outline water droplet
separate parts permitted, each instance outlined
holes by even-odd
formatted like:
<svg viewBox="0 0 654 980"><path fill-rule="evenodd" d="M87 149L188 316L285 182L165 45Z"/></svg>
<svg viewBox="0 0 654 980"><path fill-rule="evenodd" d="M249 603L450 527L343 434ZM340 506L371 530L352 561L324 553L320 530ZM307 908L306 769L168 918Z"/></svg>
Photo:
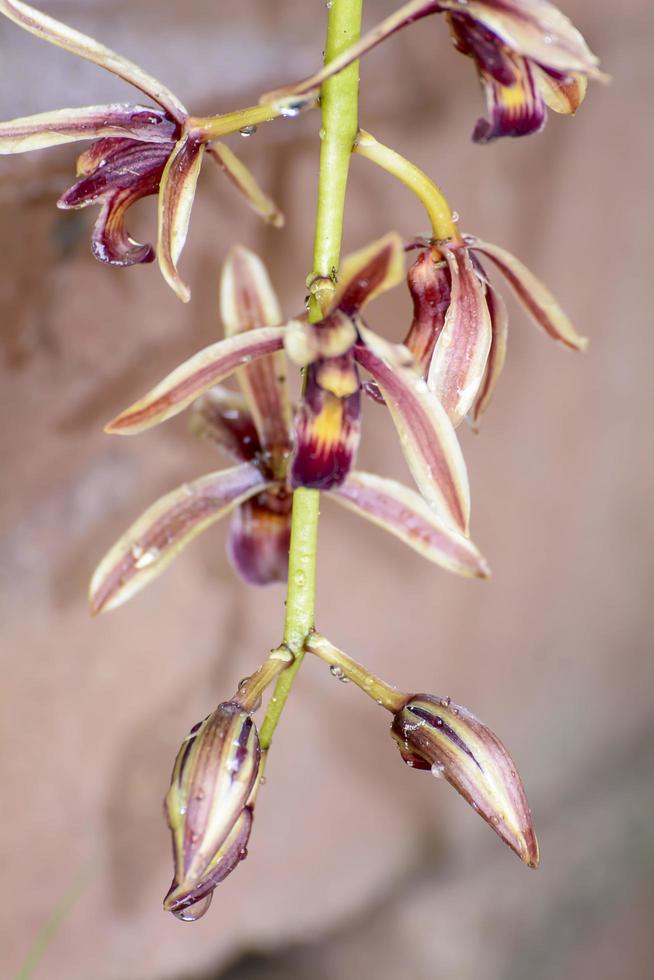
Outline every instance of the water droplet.
<svg viewBox="0 0 654 980"><path fill-rule="evenodd" d="M405 764L409 767L414 767L414 761L410 759L405 759Z"/></svg>
<svg viewBox="0 0 654 980"><path fill-rule="evenodd" d="M372 677L366 677L364 681L364 688L369 689L372 687L374 682Z"/></svg>
<svg viewBox="0 0 654 980"><path fill-rule="evenodd" d="M451 214L452 220L456 224L459 220L459 213L455 210L453 210Z"/></svg>
<svg viewBox="0 0 654 980"><path fill-rule="evenodd" d="M324 139L326 135L326 131L324 127L321 127L319 131L319 137L321 141L324 140Z"/></svg>
<svg viewBox="0 0 654 980"><path fill-rule="evenodd" d="M330 10L332 8L334 0L325 0L325 5L328 10Z"/></svg>
<svg viewBox="0 0 654 980"><path fill-rule="evenodd" d="M256 125L248 125L241 128L239 132L242 137L248 137L256 133L257 129Z"/></svg>
<svg viewBox="0 0 654 980"><path fill-rule="evenodd" d="M343 683L347 683L348 679L345 675L343 669L339 666L335 665L331 665L329 669L331 674Z"/></svg>
<svg viewBox="0 0 654 980"><path fill-rule="evenodd" d="M460 715L459 714L459 708L455 707L454 706L451 710L453 715L456 716Z"/></svg>
<svg viewBox="0 0 654 980"><path fill-rule="evenodd" d="M209 892L208 894L193 904L183 909L177 911L173 911L173 915L182 921L196 921L206 914L210 906L212 900L213 892Z"/></svg>
<svg viewBox="0 0 654 980"><path fill-rule="evenodd" d="M305 572L301 571L296 572L294 576L294 582L297 588L301 588L304 586L306 579Z"/></svg>
<svg viewBox="0 0 654 980"><path fill-rule="evenodd" d="M153 546L144 551L140 547L140 552L136 558L135 563L135 567L138 569L143 569L154 563L160 557L160 549ZM134 557L134 548L139 546L133 546L132 550L132 554Z"/></svg>
<svg viewBox="0 0 654 980"><path fill-rule="evenodd" d="M305 106L304 102L289 102L284 104L279 107L280 114L284 117L291 118L298 116Z"/></svg>
<svg viewBox="0 0 654 980"><path fill-rule="evenodd" d="M191 485L185 482L182 486L182 491L184 495L190 497L195 495L196 488Z"/></svg>
<svg viewBox="0 0 654 980"><path fill-rule="evenodd" d="M451 702L451 698L449 696L441 699L441 706L445 708L449 708Z"/></svg>
<svg viewBox="0 0 654 980"><path fill-rule="evenodd" d="M444 774L445 767L443 763L434 762L431 767L431 771L432 775L436 778L442 778Z"/></svg>

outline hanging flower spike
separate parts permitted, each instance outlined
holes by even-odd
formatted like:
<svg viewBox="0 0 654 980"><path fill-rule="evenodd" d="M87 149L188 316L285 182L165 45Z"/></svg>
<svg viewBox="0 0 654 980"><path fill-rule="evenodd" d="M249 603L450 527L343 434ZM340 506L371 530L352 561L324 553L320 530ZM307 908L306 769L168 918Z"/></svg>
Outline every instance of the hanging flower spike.
<svg viewBox="0 0 654 980"><path fill-rule="evenodd" d="M134 433L160 423L194 402L192 420L194 434L213 443L239 465L185 484L153 505L129 529L98 566L91 583L90 602L93 613L115 608L153 580L196 535L228 513L233 513L227 552L238 574L250 584L260 585L283 579L287 572L291 498L288 482L292 449L290 415L284 363L279 355L285 339L294 356L313 366L320 354L324 379L343 355L361 359L361 335L376 345L389 387L404 402L395 421L410 416L419 420L424 448L425 483L458 481L463 495L468 485L460 482L465 473L455 436L444 412L414 369L398 367L410 356L406 349L385 343L338 308L327 316L322 333L292 320L285 326L256 326L260 322L280 321L279 307L263 264L254 254L240 247L233 249L224 267L221 285L221 311L229 337L195 355L107 427L109 432ZM488 565L468 537L429 507L418 494L396 482L369 473L352 472L328 493L335 501L388 531L428 560L460 575L488 577ZM350 311L362 305L360 289L374 291L384 286L385 276L365 278L347 270L367 268L361 252L346 261L336 301ZM221 389L216 383L236 370L244 395ZM436 478L425 471L438 458L443 462L448 452L454 461L453 475L433 469ZM398 236L390 237L393 266L403 250ZM296 431L301 428L303 407L296 411ZM395 377L403 369L407 377ZM327 381L336 390L333 377Z"/></svg>
<svg viewBox="0 0 654 980"><path fill-rule="evenodd" d="M547 0L410 0L317 73L302 81L264 95L262 101L281 108L298 99L308 100L319 92L322 83L402 28L433 14L443 13L447 16L455 48L474 60L487 98L490 121L480 120L473 133L473 141L484 143L502 136L521 136L540 131L546 122L546 106L559 113L574 114L584 97L588 78L602 79L597 59L589 49L583 37L566 16Z"/></svg>
<svg viewBox="0 0 654 980"><path fill-rule="evenodd" d="M248 111L209 120L194 120L179 100L164 85L131 62L92 39L18 0L0 0L0 14L42 39L87 60L125 80L157 104L158 108L119 104L58 110L0 123L0 154L19 153L82 140L95 141L77 160L77 181L57 202L61 209L77 209L100 204L100 211L92 233L92 252L99 261L120 267L154 261L155 251L151 245L134 242L125 228L126 211L137 201L150 195L159 195L157 257L164 278L182 301L189 301L190 291L177 272L177 263L186 239L195 190L205 148L215 135L237 131L243 126ZM252 175L228 148L218 142L209 152L249 204L268 221L278 226L284 221L280 213L258 187ZM275 113L254 109L258 121L275 117Z"/></svg>
<svg viewBox="0 0 654 980"><path fill-rule="evenodd" d="M507 332L507 314L503 300L490 283L476 253L486 254L499 266L532 319L551 337L569 348L580 351L586 348L587 340L578 334L550 292L522 263L505 250L470 236L465 236L458 242L440 242L422 251L409 271L407 281L414 305L414 318L404 343L416 357L429 388L444 405L455 427L468 413L474 425L478 422L489 403L505 360Z"/></svg>
<svg viewBox="0 0 654 980"><path fill-rule="evenodd" d="M404 707L394 717L391 733L406 764L413 768L430 771L435 776L445 778L464 798L514 852L531 868L537 868L539 861L538 845L525 792L515 764L499 738L466 709L447 699L419 693L410 697Z"/></svg>
<svg viewBox="0 0 654 980"><path fill-rule="evenodd" d="M467 534L469 517L469 491L465 464L448 416L421 378L410 352L403 346L388 343L368 329L360 316L364 308L377 294L396 285L403 277L403 244L398 234L392 232L344 260L330 310L317 324L296 323L285 339L288 356L299 365L308 367L307 392L296 427L296 442L291 474L293 484L325 489L340 485L350 470L358 443L358 383L357 364L369 372L382 391L399 434L405 458L423 496L445 523Z"/></svg>
<svg viewBox="0 0 654 980"><path fill-rule="evenodd" d="M165 810L172 836L175 871L173 881L164 901L164 909L182 919L195 920L208 910L214 888L231 873L245 856L253 819L253 808L260 768L261 755L257 731L249 713L233 702L224 702L204 721L194 726L182 745L175 762L170 787L165 802Z"/></svg>

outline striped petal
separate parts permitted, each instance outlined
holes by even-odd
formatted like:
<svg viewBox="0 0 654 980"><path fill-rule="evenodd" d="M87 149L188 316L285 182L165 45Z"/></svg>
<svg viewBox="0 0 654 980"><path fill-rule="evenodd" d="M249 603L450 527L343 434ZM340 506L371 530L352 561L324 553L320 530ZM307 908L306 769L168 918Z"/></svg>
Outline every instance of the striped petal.
<svg viewBox="0 0 654 980"><path fill-rule="evenodd" d="M291 408L286 375L286 358L282 351L248 363L237 371L237 378L244 394L259 436L260 446L269 458L272 471L277 476L283 476L290 451ZM221 315L227 336L235 336L265 325L272 326L280 324L282 319L278 301L263 263L252 251L237 245L229 253L223 267L220 293Z"/></svg>
<svg viewBox="0 0 654 980"><path fill-rule="evenodd" d="M567 76L557 76L534 65L533 72L542 97L549 109L561 114L573 115L579 107L585 96L587 88L587 78L583 75L573 73Z"/></svg>
<svg viewBox="0 0 654 980"><path fill-rule="evenodd" d="M97 613L118 607L161 573L178 553L203 530L228 513L241 502L266 488L269 484L258 468L246 463L228 470L212 473L182 485L160 499L137 520L103 558L92 577L89 596L92 612Z"/></svg>
<svg viewBox="0 0 654 980"><path fill-rule="evenodd" d="M122 57L98 42L19 0L0 0L0 12L21 27L40 38L62 48L111 72L131 84L150 97L180 123L187 114L185 107L167 87L132 62Z"/></svg>
<svg viewBox="0 0 654 980"><path fill-rule="evenodd" d="M283 345L284 326L276 327L266 327L225 339L205 348L184 362L142 398L119 415L107 425L105 431L118 434L134 434L158 424L179 413L198 397L234 372L237 368L254 359L281 349Z"/></svg>
<svg viewBox="0 0 654 980"><path fill-rule="evenodd" d="M404 248L402 239L397 232L391 232L362 249L346 257L340 267L337 287L331 304L348 315L364 308L376 296L400 283L404 277Z"/></svg>
<svg viewBox="0 0 654 980"><path fill-rule="evenodd" d="M430 561L452 572L469 577L488 577L490 570L485 560L468 538L441 520L425 502L419 494L396 481L363 471L355 471L350 474L342 485L330 491L330 496L351 510L392 534Z"/></svg>
<svg viewBox="0 0 654 980"><path fill-rule="evenodd" d="M491 342L491 320L485 297L485 288L476 271L466 248L448 248L444 246L441 251L448 265L451 288L451 298L444 325L434 348L428 375L428 386L441 403L455 427L463 420L474 402L483 378Z"/></svg>
<svg viewBox="0 0 654 980"><path fill-rule="evenodd" d="M438 7L454 15L455 20L473 21L484 27L509 48L521 55L545 66L564 71L581 71L592 75L597 73L598 59L589 49L582 35L559 9L547 0L439 0Z"/></svg>
<svg viewBox="0 0 654 980"><path fill-rule="evenodd" d="M538 326L554 339L568 347L577 350L585 350L589 341L577 333L570 321L546 286L535 277L526 266L510 253L499 246L482 241L472 236L464 236L464 240L469 247L486 255L497 265L512 287L517 297Z"/></svg>
<svg viewBox="0 0 654 980"><path fill-rule="evenodd" d="M283 227L285 219L283 214L271 198L264 193L249 170L227 145L220 142L213 142L207 149L208 154L215 162L252 209L268 223L278 228Z"/></svg>
<svg viewBox="0 0 654 980"><path fill-rule="evenodd" d="M291 486L327 490L342 483L354 462L360 439L361 426L359 380L350 354L324 361L319 361L306 369L304 398L296 413L294 447L290 471Z"/></svg>
<svg viewBox="0 0 654 980"><path fill-rule="evenodd" d="M362 343L355 350L355 358L373 377L380 387L396 427L407 463L420 491L428 503L445 522L468 534L470 502L468 479L465 462L452 425L444 409L414 368L404 366L394 347L364 327L360 327Z"/></svg>
<svg viewBox="0 0 654 980"><path fill-rule="evenodd" d="M205 147L198 138L187 134L179 140L168 160L161 179L158 210L158 243L157 252L160 270L165 280L184 303L190 301L190 290L178 274L177 263L186 240L195 193Z"/></svg>
<svg viewBox="0 0 654 980"><path fill-rule="evenodd" d="M526 59L506 51L502 58L509 69L510 79L502 83L479 66L480 77L486 96L489 120L479 119L472 134L473 141L477 143L487 143L501 137L518 137L534 134L542 130L546 122L546 109L540 90L535 81L531 64Z"/></svg>
<svg viewBox="0 0 654 980"><path fill-rule="evenodd" d="M506 307L500 294L486 280L486 301L491 321L492 339L484 376L471 412L473 428L477 429L480 421L490 402L505 363L508 334L508 317Z"/></svg>
<svg viewBox="0 0 654 980"><path fill-rule="evenodd" d="M479 814L512 850L530 867L537 868L539 861L539 849L525 792L514 762L500 739L468 710L446 698L423 694L412 695L403 709L394 716L391 731L405 762L416 769L429 770L435 776L445 778Z"/></svg>
<svg viewBox="0 0 654 980"><path fill-rule="evenodd" d="M146 142L168 142L174 138L175 124L161 112L151 108L122 104L113 104L51 111L0 123L0 154L22 153L67 143L102 137L127 137Z"/></svg>
<svg viewBox="0 0 654 980"><path fill-rule="evenodd" d="M246 583L259 586L287 581L290 541L292 498L291 494L283 492L275 494L268 492L248 500L239 506L232 516L228 544L228 555L235 570Z"/></svg>

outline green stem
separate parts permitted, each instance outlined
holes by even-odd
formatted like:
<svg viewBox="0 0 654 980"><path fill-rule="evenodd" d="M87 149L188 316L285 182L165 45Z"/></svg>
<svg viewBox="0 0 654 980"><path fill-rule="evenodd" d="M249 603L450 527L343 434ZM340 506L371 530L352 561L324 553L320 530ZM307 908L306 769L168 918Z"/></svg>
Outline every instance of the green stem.
<svg viewBox="0 0 654 980"><path fill-rule="evenodd" d="M378 704L382 706L394 714L401 710L409 699L410 695L400 692L369 671L362 665L350 657L332 644L325 637L313 632L307 639L305 649L321 659L332 667L335 675L351 681L355 684Z"/></svg>
<svg viewBox="0 0 654 980"><path fill-rule="evenodd" d="M186 123L187 131L195 132L204 140L215 140L250 126L256 126L273 120L281 115L279 111L268 105L256 105L228 113L205 117L189 117Z"/></svg>
<svg viewBox="0 0 654 980"><path fill-rule="evenodd" d="M328 281L339 266L345 198L352 147L358 128L358 100L359 80L358 63L354 62L341 73L326 81L321 91L322 138L313 265L313 276ZM280 675L260 730L260 745L267 749L304 655L305 641L314 624L317 539L320 497L318 491L300 488L294 492L284 642L295 658L293 664ZM360 37L362 0L334 0L328 14L325 63L332 61ZM310 310L310 318L314 323L322 317L326 298L323 290L319 302L314 293Z"/></svg>

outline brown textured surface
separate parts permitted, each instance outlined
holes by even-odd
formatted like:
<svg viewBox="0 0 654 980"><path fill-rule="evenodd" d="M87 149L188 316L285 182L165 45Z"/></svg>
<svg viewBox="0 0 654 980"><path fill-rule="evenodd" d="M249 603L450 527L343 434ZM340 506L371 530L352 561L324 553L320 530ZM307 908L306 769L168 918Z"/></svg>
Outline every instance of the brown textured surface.
<svg viewBox="0 0 654 980"><path fill-rule="evenodd" d="M642 980L652 956L652 835L646 752L652 745L650 457L646 431L651 412L650 207L651 138L642 109L651 73L652 20L645 0L626 0L619 12L571 0L565 4L615 79L609 88L594 86L575 121L552 116L544 134L528 141L474 148L467 139L482 106L470 65L449 50L443 25L422 22L370 55L364 70L364 125L438 177L468 231L512 249L548 282L592 345L586 356L573 355L538 335L512 302L507 368L478 436L461 434L473 485L473 536L494 567L491 583L454 579L327 501L323 509L318 622L323 632L397 685L456 697L498 732L520 765L542 843L542 869L526 871L448 787L402 766L379 710L315 663L306 663L276 740L246 862L216 894L209 916L190 927L160 911L172 869L161 803L179 741L280 638L283 589L256 591L236 583L223 555L226 526L213 528L140 597L111 615L91 622L85 604L86 583L99 556L156 495L217 466L211 448L188 439L186 415L132 440L105 437L101 426L185 357L217 337L217 266L236 239L266 255L286 313L301 309L311 244L318 120L280 121L235 146L288 213L283 232L261 226L217 173L206 167L181 269L194 291L188 308L177 301L153 267L108 271L88 254L92 213L58 214L53 203L72 177L73 149L0 160L2 479L0 558L3 682L0 695L3 830L0 855L7 908L0 931L0 974L12 977L39 929L79 874L90 868L90 881L35 973L37 980L160 980L212 976L242 950L283 950L273 962L251 958L229 972L230 978L395 978L406 971L419 980ZM323 3L186 0L183 22L173 1L124 2L44 2L45 7L159 73L195 111L230 108L314 66L322 46ZM0 117L125 96L124 86L0 22ZM425 233L425 219L407 193L361 160L354 160L345 239L351 249L394 227L406 234ZM405 470L383 409L368 405L360 465L405 478ZM370 323L396 340L411 319L409 298L401 288L371 308ZM152 235L155 210L145 201L133 223L135 234ZM368 23L395 6L368 2Z"/></svg>

